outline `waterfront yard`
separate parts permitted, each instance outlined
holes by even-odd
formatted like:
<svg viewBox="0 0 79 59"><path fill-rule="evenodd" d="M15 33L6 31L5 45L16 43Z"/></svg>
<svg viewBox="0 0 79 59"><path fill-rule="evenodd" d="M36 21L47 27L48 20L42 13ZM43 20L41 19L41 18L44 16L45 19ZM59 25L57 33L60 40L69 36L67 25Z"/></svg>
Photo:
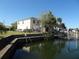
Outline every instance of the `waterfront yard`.
<svg viewBox="0 0 79 59"><path fill-rule="evenodd" d="M7 31L6 33L2 33L2 35L0 32L0 39L3 38L7 37L11 35L15 35L26 34L40 34L42 32L24 32L12 31Z"/></svg>

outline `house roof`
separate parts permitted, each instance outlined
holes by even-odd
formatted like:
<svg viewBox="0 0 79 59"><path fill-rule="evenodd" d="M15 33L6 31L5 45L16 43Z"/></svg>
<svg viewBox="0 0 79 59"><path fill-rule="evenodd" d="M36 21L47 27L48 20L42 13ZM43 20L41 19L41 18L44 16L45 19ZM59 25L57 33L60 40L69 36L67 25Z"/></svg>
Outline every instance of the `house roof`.
<svg viewBox="0 0 79 59"><path fill-rule="evenodd" d="M30 20L28 19L33 20L38 20L38 18L32 17L28 17L30 18L26 18L18 20L19 21Z"/></svg>

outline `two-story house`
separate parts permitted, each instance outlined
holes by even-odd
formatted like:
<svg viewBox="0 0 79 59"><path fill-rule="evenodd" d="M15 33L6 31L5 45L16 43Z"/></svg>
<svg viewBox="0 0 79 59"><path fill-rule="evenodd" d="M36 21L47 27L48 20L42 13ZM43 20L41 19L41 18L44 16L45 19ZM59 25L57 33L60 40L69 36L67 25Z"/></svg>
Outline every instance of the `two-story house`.
<svg viewBox="0 0 79 59"><path fill-rule="evenodd" d="M38 19L34 17L29 17L31 18L24 19L17 21L17 30L19 31L23 31L29 29L31 29L33 31L40 31L41 30L40 25L40 20L38 20Z"/></svg>

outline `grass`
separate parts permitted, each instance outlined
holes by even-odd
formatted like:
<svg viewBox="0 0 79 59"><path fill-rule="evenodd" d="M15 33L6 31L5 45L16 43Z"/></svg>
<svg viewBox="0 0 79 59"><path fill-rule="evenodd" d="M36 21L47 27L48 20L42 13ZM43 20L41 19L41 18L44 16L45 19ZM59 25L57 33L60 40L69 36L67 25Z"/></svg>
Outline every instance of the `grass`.
<svg viewBox="0 0 79 59"><path fill-rule="evenodd" d="M7 31L6 33L0 34L0 39L7 37L11 35L15 35L26 34L40 34L42 32L24 32L12 31Z"/></svg>

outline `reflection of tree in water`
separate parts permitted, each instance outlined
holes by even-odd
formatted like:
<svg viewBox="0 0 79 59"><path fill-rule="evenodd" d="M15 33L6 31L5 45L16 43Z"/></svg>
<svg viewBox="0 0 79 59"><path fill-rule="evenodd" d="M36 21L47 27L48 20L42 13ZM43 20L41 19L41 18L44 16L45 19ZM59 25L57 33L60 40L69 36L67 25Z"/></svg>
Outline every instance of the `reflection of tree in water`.
<svg viewBox="0 0 79 59"><path fill-rule="evenodd" d="M55 41L57 42L49 41L45 41L45 42L38 44L34 45L36 46L31 46L31 52L37 52L35 53L39 54L40 59L53 59L56 54L61 52L61 49L64 48L65 44L63 41Z"/></svg>

